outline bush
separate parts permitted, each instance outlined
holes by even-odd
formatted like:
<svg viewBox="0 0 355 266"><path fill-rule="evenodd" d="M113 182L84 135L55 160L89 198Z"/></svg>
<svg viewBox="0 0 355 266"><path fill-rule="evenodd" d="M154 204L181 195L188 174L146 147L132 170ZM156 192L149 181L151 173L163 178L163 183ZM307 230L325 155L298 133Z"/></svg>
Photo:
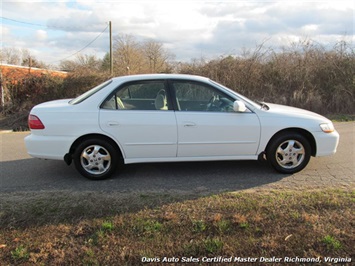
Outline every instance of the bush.
<svg viewBox="0 0 355 266"><path fill-rule="evenodd" d="M3 111L6 114L11 114L25 110L29 111L32 106L42 102L51 100L60 97L63 83L63 78L47 75L34 75L28 74L28 75L14 79L8 80L5 78L3 81L3 85L7 93L6 101L3 106Z"/></svg>
<svg viewBox="0 0 355 266"><path fill-rule="evenodd" d="M28 74L24 76L11 79L4 77L2 81L2 84L6 93L4 96L5 101L1 108L2 116L6 118L0 121L0 128L13 129L11 130L18 131L27 130L27 117L32 107L40 103L57 99L73 98L81 94L85 91L108 79L108 76L101 74L92 74L88 75L78 74L71 74L65 78L48 75L40 75Z"/></svg>
<svg viewBox="0 0 355 266"><path fill-rule="evenodd" d="M208 62L202 61L184 65L180 70L181 73L202 75L209 77L239 92L252 99L289 105L311 110L325 115L339 113L351 114L355 113L355 57L354 50L345 42L341 42L335 45L330 51L318 44L314 44L310 41L304 41L288 49L284 49L280 52L258 46L254 52L247 51L240 57L228 56L212 60Z"/></svg>
<svg viewBox="0 0 355 266"><path fill-rule="evenodd" d="M78 96L88 90L109 79L111 77L107 74L103 73L94 73L90 72L92 73L73 73L68 76L63 82L63 94L61 98L73 98Z"/></svg>
<svg viewBox="0 0 355 266"><path fill-rule="evenodd" d="M8 114L26 109L28 111L35 105L44 102L56 99L65 98L72 98L79 95L109 78L106 74L70 74L65 78L47 75L41 75L41 76L29 74L15 79L7 80L6 76L2 82L7 92L7 98L3 110Z"/></svg>
<svg viewBox="0 0 355 266"><path fill-rule="evenodd" d="M282 49L277 52L269 48L264 48L263 44L258 46L254 51L244 51L242 56L225 56L208 61L200 60L195 60L191 63L180 65L179 73L202 75L215 80L239 92L252 99L289 105L311 110L324 115L345 114L355 114L355 55L353 47L344 41L337 43L331 50L307 40ZM5 76L1 81L6 93L2 107L2 114L6 116L16 116L15 120L22 120L20 127L26 127L26 118L31 108L36 104L54 99L75 97L110 78L108 74L103 72L83 71L78 70L65 78L48 75L39 75L28 74L22 77L14 79Z"/></svg>

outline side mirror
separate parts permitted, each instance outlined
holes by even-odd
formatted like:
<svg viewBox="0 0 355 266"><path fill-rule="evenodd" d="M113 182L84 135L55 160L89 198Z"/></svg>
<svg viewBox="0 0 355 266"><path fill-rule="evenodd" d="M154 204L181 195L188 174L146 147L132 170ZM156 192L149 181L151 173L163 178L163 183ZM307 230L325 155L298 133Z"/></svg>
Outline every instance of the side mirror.
<svg viewBox="0 0 355 266"><path fill-rule="evenodd" d="M234 100L233 109L236 112L245 112L247 109L244 103L245 102L239 101L241 100L236 100L235 102Z"/></svg>

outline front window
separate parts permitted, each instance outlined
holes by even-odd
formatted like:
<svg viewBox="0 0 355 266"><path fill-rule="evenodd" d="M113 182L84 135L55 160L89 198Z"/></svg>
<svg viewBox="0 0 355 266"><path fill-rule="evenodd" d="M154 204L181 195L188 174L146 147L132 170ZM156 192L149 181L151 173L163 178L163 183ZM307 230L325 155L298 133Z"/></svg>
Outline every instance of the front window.
<svg viewBox="0 0 355 266"><path fill-rule="evenodd" d="M234 91L227 87L212 80L210 80L210 82L217 86L229 91L230 92L235 95L240 99L252 106L255 106L253 107L258 108L263 107L262 104L256 102L251 100L248 98L240 94L235 91Z"/></svg>
<svg viewBox="0 0 355 266"><path fill-rule="evenodd" d="M183 81L173 81L172 83L178 107L178 110L182 111L223 112L233 112L233 104L234 100L230 97L212 87L205 84L193 82Z"/></svg>

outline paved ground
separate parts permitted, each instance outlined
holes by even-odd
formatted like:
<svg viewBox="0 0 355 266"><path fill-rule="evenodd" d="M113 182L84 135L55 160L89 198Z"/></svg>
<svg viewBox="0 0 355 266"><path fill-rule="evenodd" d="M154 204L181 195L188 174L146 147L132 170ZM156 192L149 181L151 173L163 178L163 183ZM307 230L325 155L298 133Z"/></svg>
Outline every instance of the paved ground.
<svg viewBox="0 0 355 266"><path fill-rule="evenodd" d="M271 188L294 189L313 189L329 187L351 189L355 189L355 148L354 144L355 134L355 122L335 123L336 128L341 136L338 152L333 156L328 157L312 158L306 169L299 173L292 175L286 175L278 174L265 163L250 161L228 162L173 163L159 164L139 164L126 166L111 179L102 181L90 181L80 176L72 165L68 167L63 161L48 161L31 158L27 155L24 144L23 139L28 133L0 133L0 193L13 192L41 192L66 191L77 192L84 191L130 193L134 192L141 193L167 193L171 192L192 194L197 193L205 194L218 193L225 191L236 191L246 189L267 189Z"/></svg>

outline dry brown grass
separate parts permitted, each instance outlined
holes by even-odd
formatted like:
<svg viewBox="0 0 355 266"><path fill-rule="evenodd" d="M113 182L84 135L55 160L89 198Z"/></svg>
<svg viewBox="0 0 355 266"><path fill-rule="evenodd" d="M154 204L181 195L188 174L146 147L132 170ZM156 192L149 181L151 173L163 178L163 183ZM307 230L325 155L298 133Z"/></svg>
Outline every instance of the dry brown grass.
<svg viewBox="0 0 355 266"><path fill-rule="evenodd" d="M355 259L354 247L355 243L354 217L355 197L354 191L343 191L328 190L324 191L294 192L247 192L229 193L198 198L155 194L149 195L116 195L90 194L90 201L87 193L68 195L64 193L54 196L29 197L25 200L18 199L1 200L0 259L0 265L140 265L145 258L157 258L161 263L164 257L179 259L192 257L200 260L200 264L208 264L202 262L202 258L219 256L230 257L299 257L303 258L346 257ZM10 205L17 201L17 206Z"/></svg>

